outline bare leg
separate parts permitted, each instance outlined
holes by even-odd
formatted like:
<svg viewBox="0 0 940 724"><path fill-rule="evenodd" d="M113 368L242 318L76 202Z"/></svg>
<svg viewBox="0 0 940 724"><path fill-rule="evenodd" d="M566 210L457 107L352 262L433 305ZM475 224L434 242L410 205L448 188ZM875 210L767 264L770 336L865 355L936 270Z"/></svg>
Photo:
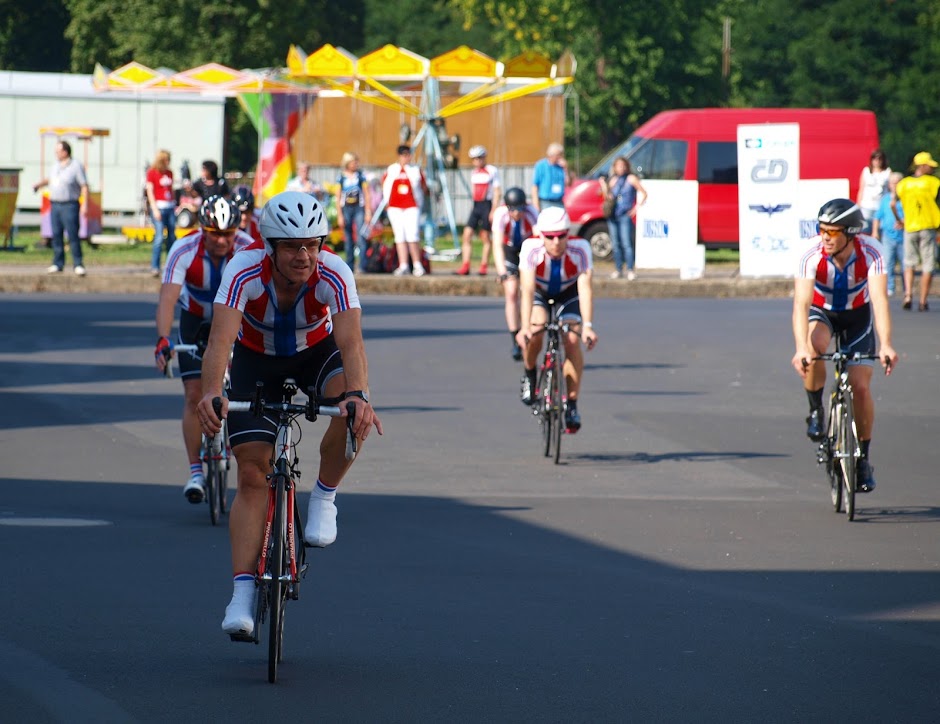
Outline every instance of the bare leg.
<svg viewBox="0 0 940 724"><path fill-rule="evenodd" d="M229 528L232 557L233 573L254 571L260 554L266 511L268 484L265 477L270 470L270 461L273 454L273 446L265 442L248 442L234 448L238 471L238 487L230 512Z"/></svg>
<svg viewBox="0 0 940 724"><path fill-rule="evenodd" d="M182 418L182 428L187 457L187 465L200 459L200 452L202 436L201 426L196 411L196 406L202 396L200 377L184 380L184 406Z"/></svg>
<svg viewBox="0 0 940 724"><path fill-rule="evenodd" d="M583 353L581 347L579 334L573 331L568 333L564 339L564 344L566 356L564 370L566 382L567 398L572 401L577 400L579 391L580 381L583 370Z"/></svg>

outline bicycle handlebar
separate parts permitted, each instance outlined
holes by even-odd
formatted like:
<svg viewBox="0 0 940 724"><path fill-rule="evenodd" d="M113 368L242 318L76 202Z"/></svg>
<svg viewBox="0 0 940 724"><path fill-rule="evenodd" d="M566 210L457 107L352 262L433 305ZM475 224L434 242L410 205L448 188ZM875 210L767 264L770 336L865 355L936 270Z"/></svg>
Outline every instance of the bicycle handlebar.
<svg viewBox="0 0 940 724"><path fill-rule="evenodd" d="M253 399L249 401L229 401L228 408L230 412L248 412L256 417L261 417L266 412L275 413L279 415L298 416L302 414L310 421L315 421L318 416L343 417L343 411L338 405L321 405L311 389L308 401L302 405L289 402L268 403L261 396L263 388L259 382ZM349 401L345 406L347 421L346 449L345 454L346 460L353 460L358 453L358 441L352 432L355 421L355 403ZM217 397L212 400L213 408L217 417L221 417L221 411L222 403L221 398Z"/></svg>
<svg viewBox="0 0 940 724"><path fill-rule="evenodd" d="M884 362L886 375L891 369L892 365L890 357L886 356L882 359L876 354L863 354L859 352L850 353L838 352L832 352L819 355L814 357L810 360L802 359L804 369L808 368L811 361L842 361L846 362L866 360L878 360Z"/></svg>
<svg viewBox="0 0 940 724"><path fill-rule="evenodd" d="M164 349L162 353L166 361L164 372L165 377L172 379L173 375L171 360L173 352L184 353L191 353L204 352L204 345L192 344L172 344L172 341L169 347Z"/></svg>

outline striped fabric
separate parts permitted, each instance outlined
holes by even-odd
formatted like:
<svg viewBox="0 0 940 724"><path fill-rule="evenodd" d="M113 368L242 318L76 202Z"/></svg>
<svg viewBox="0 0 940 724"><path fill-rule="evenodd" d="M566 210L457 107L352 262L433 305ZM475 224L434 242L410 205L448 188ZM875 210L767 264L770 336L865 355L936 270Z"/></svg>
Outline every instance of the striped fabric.
<svg viewBox="0 0 940 724"><path fill-rule="evenodd" d="M535 270L537 289L550 296L554 296L566 290L576 283L579 276L592 268L592 254L589 242L579 237L569 237L565 253L558 260L553 260L548 254L540 237L532 237L523 242L519 265L519 270Z"/></svg>
<svg viewBox="0 0 940 724"><path fill-rule="evenodd" d="M839 271L824 249L821 236L815 237L813 246L801 257L798 273L799 278L815 280L812 305L818 307L836 312L859 308L870 303L868 280L871 275L886 274L880 246L876 240L869 236L860 234L856 236L853 242L853 252L844 268Z"/></svg>

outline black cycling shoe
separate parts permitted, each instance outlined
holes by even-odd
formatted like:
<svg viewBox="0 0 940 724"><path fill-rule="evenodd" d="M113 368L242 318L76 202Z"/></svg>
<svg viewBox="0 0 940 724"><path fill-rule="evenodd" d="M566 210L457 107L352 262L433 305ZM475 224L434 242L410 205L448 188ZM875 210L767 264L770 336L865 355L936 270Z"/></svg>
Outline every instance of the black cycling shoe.
<svg viewBox="0 0 940 724"><path fill-rule="evenodd" d="M823 412L821 408L812 409L810 415L806 418L807 426L806 434L813 442L819 442L823 440L825 436L823 418Z"/></svg>
<svg viewBox="0 0 940 724"><path fill-rule="evenodd" d="M867 493L872 491L876 488L876 483L873 474L873 469L868 460L864 458L860 458L857 462L856 467L856 492Z"/></svg>
<svg viewBox="0 0 940 724"><path fill-rule="evenodd" d="M581 427L581 419L577 409L568 407L565 411L565 420L566 432L569 434L575 434Z"/></svg>
<svg viewBox="0 0 940 724"><path fill-rule="evenodd" d="M512 344L511 355L513 360L517 361L521 361L523 354L521 348L514 340Z"/></svg>
<svg viewBox="0 0 940 724"><path fill-rule="evenodd" d="M524 405L531 406L535 401L534 383L531 380L528 375L524 375L521 381L521 400Z"/></svg>

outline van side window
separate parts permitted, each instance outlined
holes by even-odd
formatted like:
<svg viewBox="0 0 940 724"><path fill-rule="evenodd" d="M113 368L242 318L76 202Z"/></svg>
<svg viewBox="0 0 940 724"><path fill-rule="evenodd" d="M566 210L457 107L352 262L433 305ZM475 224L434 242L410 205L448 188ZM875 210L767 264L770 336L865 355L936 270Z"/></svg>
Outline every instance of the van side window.
<svg viewBox="0 0 940 724"><path fill-rule="evenodd" d="M737 147L735 142L699 142L698 147L698 183L719 184L738 184Z"/></svg>
<svg viewBox="0 0 940 724"><path fill-rule="evenodd" d="M630 158L634 172L643 179L656 179L675 180L684 178L687 150L687 143L683 141L654 139L636 149Z"/></svg>

